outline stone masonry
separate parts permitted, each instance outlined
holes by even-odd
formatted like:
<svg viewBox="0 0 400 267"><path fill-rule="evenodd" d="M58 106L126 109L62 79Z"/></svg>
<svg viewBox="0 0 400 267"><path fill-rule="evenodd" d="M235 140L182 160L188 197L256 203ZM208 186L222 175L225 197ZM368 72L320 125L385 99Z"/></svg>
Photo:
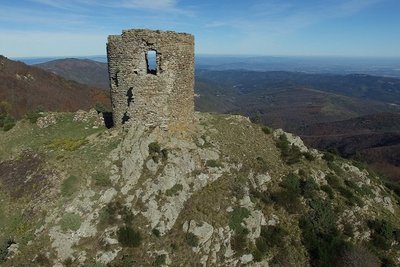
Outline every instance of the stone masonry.
<svg viewBox="0 0 400 267"><path fill-rule="evenodd" d="M165 130L174 131L185 131L190 128L193 123L194 113L194 37L190 34L167 31L155 31L144 29L123 30L122 35L113 35L108 37L107 51L112 103L113 107L113 118L115 126L136 122L141 123L149 127L159 127ZM150 53L155 53L155 66L150 66Z"/></svg>

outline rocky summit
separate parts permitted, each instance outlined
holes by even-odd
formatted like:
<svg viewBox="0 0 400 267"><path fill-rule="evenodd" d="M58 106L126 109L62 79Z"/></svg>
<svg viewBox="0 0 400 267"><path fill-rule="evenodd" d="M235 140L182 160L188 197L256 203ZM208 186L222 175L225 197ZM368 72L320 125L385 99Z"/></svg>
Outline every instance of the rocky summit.
<svg viewBox="0 0 400 267"><path fill-rule="evenodd" d="M2 266L379 266L395 266L400 264L400 213L397 196L385 187L379 177L358 163L345 160L335 155L307 148L300 138L288 133L252 123L242 116L195 113L195 129L184 134L172 134L159 128L146 128L137 122L126 128L105 129L95 111L78 113L41 113L36 123L26 120L19 121L15 127L6 132L0 131L0 261Z"/></svg>

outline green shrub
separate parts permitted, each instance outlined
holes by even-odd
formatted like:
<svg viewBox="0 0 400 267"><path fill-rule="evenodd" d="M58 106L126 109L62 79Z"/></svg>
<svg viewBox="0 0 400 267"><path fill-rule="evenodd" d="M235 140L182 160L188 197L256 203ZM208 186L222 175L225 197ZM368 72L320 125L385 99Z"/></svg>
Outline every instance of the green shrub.
<svg viewBox="0 0 400 267"><path fill-rule="evenodd" d="M382 260L381 265L381 267L395 267L397 266L395 262L392 259L384 257Z"/></svg>
<svg viewBox="0 0 400 267"><path fill-rule="evenodd" d="M262 126L261 129L266 135L267 133L267 135L272 133L272 129L266 126Z"/></svg>
<svg viewBox="0 0 400 267"><path fill-rule="evenodd" d="M159 161L160 156L161 152L161 148L158 142L153 142L148 145L149 153L150 157L152 158L154 162L158 163Z"/></svg>
<svg viewBox="0 0 400 267"><path fill-rule="evenodd" d="M345 197L347 200L347 204L351 205L349 206L353 206L356 204L361 207L364 205L364 204L361 198L355 195L353 192L346 188L342 186L341 186L337 188L337 189L341 195Z"/></svg>
<svg viewBox="0 0 400 267"><path fill-rule="evenodd" d="M229 226L232 230L236 232L240 232L243 231L243 228L241 224L245 218L248 218L250 214L250 211L247 209L243 207L235 207L233 211L230 214Z"/></svg>
<svg viewBox="0 0 400 267"><path fill-rule="evenodd" d="M333 188L337 189L341 187L341 180L338 176L331 174L327 174L325 178L329 185Z"/></svg>
<svg viewBox="0 0 400 267"><path fill-rule="evenodd" d="M241 230L243 231L239 231L237 232L232 236L230 244L232 249L240 254L242 254L248 247L248 242L247 237L248 231L247 231L244 229Z"/></svg>
<svg viewBox="0 0 400 267"><path fill-rule="evenodd" d="M12 129L15 126L16 122L14 118L9 115L6 115L3 119L1 125L2 123L2 127L4 131L8 131Z"/></svg>
<svg viewBox="0 0 400 267"><path fill-rule="evenodd" d="M118 240L123 246L128 247L137 247L141 244L142 238L140 232L134 230L132 227L128 226L122 226L124 227L120 227L117 233L118 239Z"/></svg>
<svg viewBox="0 0 400 267"><path fill-rule="evenodd" d="M259 172L263 173L269 170L268 165L264 158L260 157L257 157L256 159L254 168Z"/></svg>
<svg viewBox="0 0 400 267"><path fill-rule="evenodd" d="M304 180L300 181L301 194L306 198L311 198L315 196L315 192L318 190L318 186L316 182L315 182L313 178L311 178Z"/></svg>
<svg viewBox="0 0 400 267"><path fill-rule="evenodd" d="M290 145L290 144L286 136L287 135L282 134L276 144L279 149L280 149L282 158L286 163L290 165L296 163L300 161L303 155L299 148L298 147L294 145Z"/></svg>
<svg viewBox="0 0 400 267"><path fill-rule="evenodd" d="M79 180L78 177L72 175L70 176L62 182L61 187L61 192L63 196L67 197L72 195L76 192L78 188L78 184Z"/></svg>
<svg viewBox="0 0 400 267"><path fill-rule="evenodd" d="M353 225L349 223L345 223L344 226L343 230L343 234L349 237L353 237L354 235L354 229Z"/></svg>
<svg viewBox="0 0 400 267"><path fill-rule="evenodd" d="M158 255L156 258L155 263L154 265L158 267L158 266L162 266L166 264L166 254L160 254L162 255Z"/></svg>
<svg viewBox="0 0 400 267"><path fill-rule="evenodd" d="M61 222L61 228L64 232L65 231L69 230L76 231L80 228L81 224L81 219L79 215L77 214L71 213L67 213L62 217Z"/></svg>
<svg viewBox="0 0 400 267"><path fill-rule="evenodd" d="M314 161L316 159L314 155L312 153L308 152L304 152L303 155L305 158L306 159L309 161Z"/></svg>
<svg viewBox="0 0 400 267"><path fill-rule="evenodd" d="M44 111L45 110L41 107L37 107L34 111L30 112L25 115L26 119L28 119L30 123L31 123L35 124L39 118L43 116L42 114Z"/></svg>
<svg viewBox="0 0 400 267"><path fill-rule="evenodd" d="M334 192L330 186L328 185L323 185L321 186L321 190L322 190L327 194L330 199L333 199L334 197Z"/></svg>
<svg viewBox="0 0 400 267"><path fill-rule="evenodd" d="M279 185L284 188L281 191L273 193L271 196L272 201L276 202L276 203L284 208L287 212L292 213L298 213L301 209L301 203L299 199L301 192L300 185L300 181L298 176L294 174L289 174L283 178L283 181Z"/></svg>
<svg viewBox="0 0 400 267"><path fill-rule="evenodd" d="M272 248L273 247L282 247L284 243L283 242L283 241L285 237L288 233L282 227L278 226L262 226L260 236L264 238L265 241L267 246Z"/></svg>
<svg viewBox="0 0 400 267"><path fill-rule="evenodd" d="M189 246L193 247L197 247L199 244L199 238L195 235L194 234L189 232L189 233L186 234L186 242Z"/></svg>
<svg viewBox="0 0 400 267"><path fill-rule="evenodd" d="M322 158L323 159L328 162L330 162L334 161L335 157L332 153L326 152L325 152Z"/></svg>
<svg viewBox="0 0 400 267"><path fill-rule="evenodd" d="M268 246L267 242L269 242L262 236L260 236L260 237L256 239L256 246L257 250L263 254L265 254L267 252Z"/></svg>
<svg viewBox="0 0 400 267"><path fill-rule="evenodd" d="M104 187L108 187L112 185L111 181L108 175L107 175L103 173L96 173L92 175L92 179L93 179L95 185L97 186Z"/></svg>
<svg viewBox="0 0 400 267"><path fill-rule="evenodd" d="M223 165L220 161L214 160L207 160L205 164L205 166L213 168L222 168L223 166Z"/></svg>
<svg viewBox="0 0 400 267"><path fill-rule="evenodd" d="M13 244L16 243L13 240L9 239L1 242L0 243L0 263L2 263L6 261L7 259L8 252L8 248Z"/></svg>
<svg viewBox="0 0 400 267"><path fill-rule="evenodd" d="M343 177L345 173L344 173L343 169L334 162L332 161L331 161L327 163L329 168L336 173L336 175Z"/></svg>
<svg viewBox="0 0 400 267"><path fill-rule="evenodd" d="M160 232L157 228L153 228L152 230L152 234L156 237L158 237L156 238L160 237Z"/></svg>
<svg viewBox="0 0 400 267"><path fill-rule="evenodd" d="M183 190L183 185L181 184L175 184L173 187L167 190L166 191L166 195L169 196L173 196L179 194L177 193Z"/></svg>
<svg viewBox="0 0 400 267"><path fill-rule="evenodd" d="M265 254L257 249L254 249L252 252L253 258L255 262L259 262L262 261L264 255Z"/></svg>
<svg viewBox="0 0 400 267"><path fill-rule="evenodd" d="M394 234L395 230L392 224L389 222L385 220L369 220L367 223L372 232L371 239L372 243L375 247L383 250L387 250L390 249L392 241L394 240Z"/></svg>
<svg viewBox="0 0 400 267"><path fill-rule="evenodd" d="M339 256L348 246L347 244L341 236L336 226L336 216L329 202L319 199L313 199L308 201L310 208L309 213L301 218L299 225L302 231L302 236L303 242L310 256L311 266L321 267L330 266L335 266L335 262L337 261Z"/></svg>

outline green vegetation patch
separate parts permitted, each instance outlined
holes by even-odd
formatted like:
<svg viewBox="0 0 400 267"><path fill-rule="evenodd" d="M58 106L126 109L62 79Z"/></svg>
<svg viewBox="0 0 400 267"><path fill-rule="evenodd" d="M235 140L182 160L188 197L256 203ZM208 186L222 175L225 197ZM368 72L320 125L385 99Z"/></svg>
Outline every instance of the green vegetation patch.
<svg viewBox="0 0 400 267"><path fill-rule="evenodd" d="M243 207L235 207L233 211L230 213L229 226L233 231L238 232L243 231L243 227L241 224L245 218L248 218L250 214L250 211L247 209Z"/></svg>
<svg viewBox="0 0 400 267"><path fill-rule="evenodd" d="M292 173L284 177L280 185L283 189L277 192L271 193L271 200L284 208L287 212L292 213L298 213L302 210L302 206L299 197L301 196L300 179L297 175Z"/></svg>
<svg viewBox="0 0 400 267"><path fill-rule="evenodd" d="M262 259L266 254L269 248L270 249L271 249L275 247L280 247L280 248L284 247L284 239L287 235L288 234L286 230L279 226L262 226L261 231L260 237L256 239L256 248L252 253L256 261L261 261Z"/></svg>
<svg viewBox="0 0 400 267"><path fill-rule="evenodd" d="M81 224L81 219L79 215L74 213L67 213L62 217L61 222L61 228L64 232L65 231L69 230L76 231L80 228Z"/></svg>
<svg viewBox="0 0 400 267"><path fill-rule="evenodd" d="M290 165L293 164L300 162L301 159L303 155L298 147L294 145L290 145L290 144L286 136L287 135L282 134L276 144L279 149L280 149L282 158L286 163Z"/></svg>
<svg viewBox="0 0 400 267"><path fill-rule="evenodd" d="M81 147L82 146L88 143L88 142L89 141L84 138L73 139L69 138L63 138L61 139L57 139L52 141L48 146L48 148L53 149L57 149L69 151L74 151Z"/></svg>
<svg viewBox="0 0 400 267"><path fill-rule="evenodd" d="M152 158L154 162L158 163L161 158L164 161L168 159L168 150L166 149L161 149L161 147L159 143L157 142L153 142L148 145L149 154L151 158Z"/></svg>
<svg viewBox="0 0 400 267"><path fill-rule="evenodd" d="M118 240L123 246L128 247L139 247L142 241L142 237L139 231L134 230L132 227L128 226L121 226L117 232Z"/></svg>
<svg viewBox="0 0 400 267"><path fill-rule="evenodd" d="M61 187L61 192L63 196L68 197L73 195L78 189L79 183L79 178L76 176L72 175L70 176L62 182Z"/></svg>
<svg viewBox="0 0 400 267"><path fill-rule="evenodd" d="M368 226L371 230L372 232L371 239L372 245L379 249L386 250L390 249L391 247L392 242L395 241L400 242L400 229L396 229L389 221L382 219L379 219L375 220L369 220L368 222Z"/></svg>
<svg viewBox="0 0 400 267"><path fill-rule="evenodd" d="M112 183L109 177L110 176L104 173L100 173L100 172L92 175L92 179L93 179L95 185L101 187L108 187L112 185Z"/></svg>
<svg viewBox="0 0 400 267"><path fill-rule="evenodd" d="M207 160L205 164L206 167L217 168L222 168L223 166L223 165L220 161L216 160Z"/></svg>
<svg viewBox="0 0 400 267"><path fill-rule="evenodd" d="M310 209L309 213L301 217L299 224L302 231L302 236L303 242L310 256L311 266L321 267L330 266L334 266L340 256L348 247L347 243L344 240L337 228L335 223L337 218L329 202L321 199L313 199L308 201Z"/></svg>
<svg viewBox="0 0 400 267"><path fill-rule="evenodd" d="M183 190L183 185L181 184L175 184L173 187L167 190L166 191L166 195L168 196L172 196L176 195L181 191Z"/></svg>
<svg viewBox="0 0 400 267"><path fill-rule="evenodd" d="M186 238L185 239L187 244L192 247L197 247L199 244L199 238L195 235L194 234L189 232L189 233L186 234Z"/></svg>

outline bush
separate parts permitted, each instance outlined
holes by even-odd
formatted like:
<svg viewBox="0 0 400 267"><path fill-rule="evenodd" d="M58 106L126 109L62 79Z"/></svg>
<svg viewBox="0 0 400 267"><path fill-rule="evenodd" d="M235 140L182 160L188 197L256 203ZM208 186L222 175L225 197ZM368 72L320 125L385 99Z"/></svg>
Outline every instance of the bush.
<svg viewBox="0 0 400 267"><path fill-rule="evenodd" d="M96 186L104 187L108 187L112 185L111 181L108 175L107 175L103 173L96 173L92 175L92 178Z"/></svg>
<svg viewBox="0 0 400 267"><path fill-rule="evenodd" d="M156 258L155 262L155 266L162 266L166 264L166 254L160 254L162 255L158 255Z"/></svg>
<svg viewBox="0 0 400 267"><path fill-rule="evenodd" d="M309 161L314 161L316 159L314 155L312 153L308 152L304 152L303 155L305 158L306 159Z"/></svg>
<svg viewBox="0 0 400 267"><path fill-rule="evenodd" d="M158 142L153 142L148 145L149 153L150 157L152 158L154 162L158 163L160 159L165 160L168 158L168 153L167 149L162 149L161 151L161 147Z"/></svg>
<svg viewBox="0 0 400 267"><path fill-rule="evenodd" d="M197 247L199 243L199 238L195 235L194 234L189 232L189 233L186 234L186 242L189 246L193 247Z"/></svg>
<svg viewBox="0 0 400 267"><path fill-rule="evenodd" d="M328 161L328 166L330 169L336 173L336 175L343 177L344 173L345 174L343 170L340 166L335 163L331 161L329 163Z"/></svg>
<svg viewBox="0 0 400 267"><path fill-rule="evenodd" d="M14 118L9 115L5 115L5 116L2 120L1 124L4 131L8 131L12 129L15 126L16 122Z"/></svg>
<svg viewBox="0 0 400 267"><path fill-rule="evenodd" d="M69 230L76 231L80 228L81 224L81 219L79 215L77 214L71 213L67 213L62 217L61 222L61 228L64 232L65 231Z"/></svg>
<svg viewBox="0 0 400 267"><path fill-rule="evenodd" d="M220 161L214 160L207 160L205 164L207 167L216 168L222 168L223 166L223 165Z"/></svg>
<svg viewBox="0 0 400 267"><path fill-rule="evenodd" d="M261 129L264 133L268 135L272 133L272 129L266 126L262 126Z"/></svg>
<svg viewBox="0 0 400 267"><path fill-rule="evenodd" d="M318 186L316 182L311 178L309 179L308 179L300 181L301 194L306 198L311 198L315 196L315 191L318 190Z"/></svg>
<svg viewBox="0 0 400 267"><path fill-rule="evenodd" d="M290 144L286 136L287 135L282 134L277 142L277 146L280 150L282 159L285 160L286 163L290 165L296 163L300 161L303 155L299 148L292 144L291 146Z"/></svg>
<svg viewBox="0 0 400 267"><path fill-rule="evenodd" d="M282 227L278 226L262 226L260 236L264 238L265 241L267 246L272 247L282 247L283 245L283 241L287 233Z"/></svg>
<svg viewBox="0 0 400 267"><path fill-rule="evenodd" d="M243 207L235 207L233 211L230 214L229 227L234 231L238 233L239 232L243 231L243 228L241 224L245 218L249 217L250 213L249 210Z"/></svg>
<svg viewBox="0 0 400 267"><path fill-rule="evenodd" d="M158 229L154 228L152 229L152 233L155 237L159 238L157 237L160 237L160 231Z"/></svg>
<svg viewBox="0 0 400 267"><path fill-rule="evenodd" d="M339 177L335 175L331 174L328 174L325 178L329 185L333 188L337 189L341 187L341 181Z"/></svg>
<svg viewBox="0 0 400 267"><path fill-rule="evenodd" d="M292 213L298 213L301 209L301 203L299 199L301 191L300 186L300 181L298 176L294 174L290 174L285 176L283 180L280 184L281 187L283 187L283 190L276 192L271 195L271 199L284 208L287 212Z"/></svg>
<svg viewBox="0 0 400 267"><path fill-rule="evenodd" d="M323 185L321 186L321 190L322 190L327 194L330 199L333 199L334 197L334 193L332 189L329 185Z"/></svg>
<svg viewBox="0 0 400 267"><path fill-rule="evenodd" d="M330 203L326 201L318 199L309 200L310 212L300 219L300 227L302 231L302 236L303 242L309 254L312 267L313 266L321 267L330 266L334 266L339 256L348 246L341 236L336 226L336 217Z"/></svg>
<svg viewBox="0 0 400 267"><path fill-rule="evenodd" d="M137 247L141 244L142 238L140 232L134 230L132 227L128 226L122 226L124 227L120 227L117 233L118 237L118 240L123 246L128 247Z"/></svg>
<svg viewBox="0 0 400 267"><path fill-rule="evenodd" d="M392 241L393 241L395 236L394 235L395 230L392 224L389 222L385 220L369 220L367 223L372 232L371 239L373 245L377 248L381 249L386 250L390 249Z"/></svg>
<svg viewBox="0 0 400 267"><path fill-rule="evenodd" d="M61 187L61 192L63 196L67 197L73 195L75 191L76 192L78 188L78 184L79 180L78 177L72 175L70 176L62 182Z"/></svg>
<svg viewBox="0 0 400 267"><path fill-rule="evenodd" d="M16 243L13 240L9 239L1 242L0 243L0 263L2 263L6 261L7 259L8 252L8 248L13 244Z"/></svg>
<svg viewBox="0 0 400 267"><path fill-rule="evenodd" d="M232 249L240 254L244 252L248 247L248 242L247 237L248 231L247 231L243 229L243 230L234 234L231 239L231 245Z"/></svg>
<svg viewBox="0 0 400 267"><path fill-rule="evenodd" d="M179 194L177 193L183 190L183 185L181 184L175 184L173 187L167 190L166 191L166 195L169 196L173 196Z"/></svg>
<svg viewBox="0 0 400 267"><path fill-rule="evenodd" d="M268 165L264 158L260 157L257 157L256 159L254 168L259 172L263 173L269 170Z"/></svg>
<svg viewBox="0 0 400 267"><path fill-rule="evenodd" d="M37 107L34 111L28 113L24 116L30 121L28 122L35 124L39 118L43 116L42 114L44 111L45 110L41 107Z"/></svg>
<svg viewBox="0 0 400 267"><path fill-rule="evenodd" d="M332 153L326 152L325 152L322 158L323 159L326 161L330 162L334 161L335 157Z"/></svg>

